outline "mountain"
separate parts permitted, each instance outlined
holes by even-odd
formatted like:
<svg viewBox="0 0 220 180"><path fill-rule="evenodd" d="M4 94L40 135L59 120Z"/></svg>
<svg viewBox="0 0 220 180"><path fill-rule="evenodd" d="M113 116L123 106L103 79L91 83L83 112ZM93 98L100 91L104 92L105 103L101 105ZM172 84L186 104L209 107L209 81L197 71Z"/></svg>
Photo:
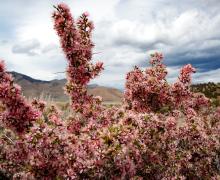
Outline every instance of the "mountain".
<svg viewBox="0 0 220 180"><path fill-rule="evenodd" d="M10 72L14 78L15 83L19 84L22 88L23 95L29 98L36 97L41 97L46 99L50 99L55 101L59 101L63 102L64 101L68 101L68 96L64 94L64 92L63 88L66 82L66 79L56 80L47 81L39 80L32 78L26 75L15 72ZM104 102L113 102L117 103L121 102L123 94L120 90L113 88L100 86L95 84L92 84L88 86L88 94L92 94L96 96L100 96L102 97Z"/></svg>

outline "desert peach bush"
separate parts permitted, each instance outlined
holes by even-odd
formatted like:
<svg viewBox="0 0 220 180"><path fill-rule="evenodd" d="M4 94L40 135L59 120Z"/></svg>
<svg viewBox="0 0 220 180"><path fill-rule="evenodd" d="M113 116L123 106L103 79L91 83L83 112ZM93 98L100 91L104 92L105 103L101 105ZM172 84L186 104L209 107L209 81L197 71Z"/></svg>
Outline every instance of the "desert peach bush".
<svg viewBox="0 0 220 180"><path fill-rule="evenodd" d="M190 92L191 74L196 70L190 65L184 66L181 70L177 82L170 84L166 81L167 70L163 62L163 56L159 53L152 54L150 60L151 67L142 70L137 67L127 74L123 104L121 107L108 107L102 106L101 99L87 94L87 86L91 79L95 78L103 68L103 63L92 64L91 59L94 45L91 40L91 34L94 27L92 22L88 18L88 13L82 14L77 21L73 20L69 8L64 4L59 4L53 14L54 28L60 38L60 42L68 63L67 72L67 83L64 90L70 97L73 114L64 119L61 112L54 106L48 107L45 103L34 99L31 104L23 97L20 88L14 83L12 77L6 72L3 61L0 64L0 98L2 105L0 117L1 126L0 139L0 173L3 178L26 179L105 179L220 179L220 108L214 108L210 106L210 100L203 95Z"/></svg>

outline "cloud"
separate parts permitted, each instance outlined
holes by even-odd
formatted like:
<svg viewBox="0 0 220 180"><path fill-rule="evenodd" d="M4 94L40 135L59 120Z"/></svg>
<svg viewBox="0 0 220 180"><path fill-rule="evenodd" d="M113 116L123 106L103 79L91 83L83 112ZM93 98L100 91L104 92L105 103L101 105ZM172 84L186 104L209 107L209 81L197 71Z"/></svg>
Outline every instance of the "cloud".
<svg viewBox="0 0 220 180"><path fill-rule="evenodd" d="M58 45L57 45L53 43L49 44L42 48L41 52L44 54L46 53L50 53L55 51L58 52L59 50L59 49Z"/></svg>
<svg viewBox="0 0 220 180"><path fill-rule="evenodd" d="M205 72L200 73L200 72L195 74L194 77L194 83L200 83L209 82L213 82L217 83L219 82L220 72L220 68L217 69Z"/></svg>
<svg viewBox="0 0 220 180"><path fill-rule="evenodd" d="M12 51L13 53L18 54L26 54L30 56L33 56L38 54L38 51L40 47L40 42L38 40L34 39L32 40L25 41L15 44L14 46L13 44Z"/></svg>
<svg viewBox="0 0 220 180"><path fill-rule="evenodd" d="M100 61L104 62L105 71L96 79L92 81L99 84L104 85L122 88L124 84L125 73L129 71L137 64L143 68L148 66L148 59L150 54L156 51L161 51L165 57L164 63L168 66L170 74L167 79L172 83L182 65L190 63L197 68L198 73L194 77L196 82L206 82L208 78L214 81L220 81L218 74L220 66L220 0L187 0L183 1L175 0L116 0L108 1L96 0L92 1L88 0L64 0L69 6L75 18L85 11L89 12L95 24L95 28L93 39L96 46L94 52L93 62ZM40 0L38 1L31 0L27 2L24 0L13 2L11 1L2 1L0 4L0 26L1 24L0 37L8 43L0 45L0 54L14 70L32 76L47 80L54 78L63 78L65 74L54 75L54 73L64 71L66 65L66 61L59 44L59 39L53 29L53 23L51 16L53 9L52 5L61 2L61 0L47 1Z"/></svg>

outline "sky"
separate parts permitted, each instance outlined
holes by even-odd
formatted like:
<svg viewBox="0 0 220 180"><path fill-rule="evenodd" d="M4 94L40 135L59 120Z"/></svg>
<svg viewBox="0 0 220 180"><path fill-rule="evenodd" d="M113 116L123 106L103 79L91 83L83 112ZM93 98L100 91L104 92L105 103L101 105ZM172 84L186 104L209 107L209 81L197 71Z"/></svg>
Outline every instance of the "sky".
<svg viewBox="0 0 220 180"><path fill-rule="evenodd" d="M75 19L80 16L83 12L89 12L90 16L94 23L95 27L93 35L93 41L95 44L93 62L103 61L105 70L95 79L91 83L123 89L124 86L126 73L132 70L135 65L145 68L148 67L149 55L156 51L164 53L164 62L168 68L168 81L172 82L176 81L180 68L185 64L191 63L197 70L197 73L193 75L193 83L214 82L220 82L220 0L121 0L52 0L0 0L0 59L4 60L9 71L14 71L25 74L33 78L44 80L60 79L65 77L65 73L66 61L59 44L59 39L53 28L53 22L51 15L54 10L53 6L61 2L65 3L70 7L72 14Z"/></svg>

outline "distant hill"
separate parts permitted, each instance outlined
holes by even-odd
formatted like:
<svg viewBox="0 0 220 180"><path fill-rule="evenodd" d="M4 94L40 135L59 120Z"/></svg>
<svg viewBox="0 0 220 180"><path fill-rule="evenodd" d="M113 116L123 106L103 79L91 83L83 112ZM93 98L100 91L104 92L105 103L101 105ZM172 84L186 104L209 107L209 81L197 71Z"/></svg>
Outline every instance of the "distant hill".
<svg viewBox="0 0 220 180"><path fill-rule="evenodd" d="M15 82L21 86L23 94L27 97L40 97L47 98L51 99L55 101L66 101L68 100L68 96L64 94L63 88L66 82L66 79L47 81L37 80L26 75L15 72L10 72L14 78ZM100 96L102 97L104 102L121 102L123 94L120 90L113 88L106 87L95 85L97 84L92 84L88 86L88 93L96 96Z"/></svg>
<svg viewBox="0 0 220 180"><path fill-rule="evenodd" d="M212 98L216 98L220 97L220 83L216 83L210 82L208 83L196 84L191 86L191 87L194 92L200 92L206 95L206 97Z"/></svg>
<svg viewBox="0 0 220 180"><path fill-rule="evenodd" d="M15 80L15 82L21 86L24 96L29 97L38 97L43 96L43 98L49 98L55 101L68 101L68 96L64 94L63 88L66 82L66 79L57 80L45 81L35 79L30 77L26 75L15 72L10 72L13 76ZM92 84L88 86L88 93L97 96L97 95L102 97L104 102L111 102L109 103L115 102L117 103L122 101L122 98L123 94L120 90L113 88L106 87L100 86L96 84ZM191 86L192 91L195 92L200 92L204 94L208 97L212 99L216 99L218 104L220 103L220 83L214 83L210 82L210 83L195 84Z"/></svg>
<svg viewBox="0 0 220 180"><path fill-rule="evenodd" d="M220 83L216 83L210 82L209 83L205 83L193 85L191 87L193 92L200 92L204 94L205 94L205 96L211 99L212 99L212 105L216 106L220 106Z"/></svg>

